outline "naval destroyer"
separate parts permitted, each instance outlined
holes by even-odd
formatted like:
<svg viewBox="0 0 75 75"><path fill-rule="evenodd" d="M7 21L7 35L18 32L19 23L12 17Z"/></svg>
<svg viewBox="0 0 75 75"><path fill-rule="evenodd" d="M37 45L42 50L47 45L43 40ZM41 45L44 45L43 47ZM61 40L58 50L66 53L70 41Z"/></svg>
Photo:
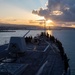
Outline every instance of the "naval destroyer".
<svg viewBox="0 0 75 75"><path fill-rule="evenodd" d="M7 44L0 46L0 50L2 50L2 52L0 52L0 75L70 75L70 70L68 60L69 60L65 52L64 51L64 47L63 49L62 43L53 36L52 36L45 32L42 32L38 35L34 37L32 36L27 36L29 37L25 36L30 32L28 31L24 36L26 37L11 37L10 40L9 44Z"/></svg>

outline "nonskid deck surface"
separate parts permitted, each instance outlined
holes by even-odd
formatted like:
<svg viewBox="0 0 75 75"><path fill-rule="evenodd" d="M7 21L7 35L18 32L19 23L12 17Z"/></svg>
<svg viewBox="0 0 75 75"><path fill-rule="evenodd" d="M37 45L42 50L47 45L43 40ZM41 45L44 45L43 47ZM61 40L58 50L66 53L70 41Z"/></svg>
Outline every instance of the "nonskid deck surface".
<svg viewBox="0 0 75 75"><path fill-rule="evenodd" d="M30 43L26 45L27 49L27 50L34 51L42 51L43 52L48 45L49 44L44 41L45 40L40 40L42 41L39 41L39 43L40 44Z"/></svg>
<svg viewBox="0 0 75 75"><path fill-rule="evenodd" d="M32 51L30 50L30 51L28 50L28 51L26 51L25 56L19 59L16 62L19 62L19 61L23 63L28 64L28 67L25 69L25 71L23 72L23 75L27 74L26 75L62 75L63 72L64 72L64 64L58 51L57 51L57 49L55 49L56 47L54 48L54 47L52 47L52 44L50 42L47 42L47 41L42 42L43 45L45 46L45 48L43 48L43 50L41 50L41 48L42 47L41 44L37 45L37 47L41 46L39 50L34 50ZM47 50L45 50L47 46L48 47ZM39 50L41 50L40 52ZM43 50L45 50L45 52ZM54 45L54 44L53 44ZM49 46L49 47L48 46Z"/></svg>
<svg viewBox="0 0 75 75"><path fill-rule="evenodd" d="M27 55L27 61L25 56L25 63L26 63L30 64L29 65L25 71L24 71L23 75L26 75L24 74L29 75L62 75L62 74L64 70L64 65L62 60L60 54L57 53L59 52L54 52L51 48L50 50L47 54L39 53L41 52L36 53L38 52L34 52L29 56L29 60ZM31 58L31 59L30 60L30 58ZM28 62L29 62L30 63L28 63Z"/></svg>
<svg viewBox="0 0 75 75"><path fill-rule="evenodd" d="M4 63L5 66L10 65L8 66L13 67L13 73L12 73L10 68L6 67L6 68L10 74L11 72L12 74L13 75L64 75L64 63L61 56L59 52L59 50L55 44L51 43L51 41L48 41L44 39L41 39L38 44L32 43L33 42L26 44L26 50L24 54L22 55L24 56L18 57L17 57L15 61L10 63L6 62L8 63ZM14 69L15 67L15 66L19 69ZM23 65L23 67L19 67L22 65ZM15 65L17 64L20 66Z"/></svg>

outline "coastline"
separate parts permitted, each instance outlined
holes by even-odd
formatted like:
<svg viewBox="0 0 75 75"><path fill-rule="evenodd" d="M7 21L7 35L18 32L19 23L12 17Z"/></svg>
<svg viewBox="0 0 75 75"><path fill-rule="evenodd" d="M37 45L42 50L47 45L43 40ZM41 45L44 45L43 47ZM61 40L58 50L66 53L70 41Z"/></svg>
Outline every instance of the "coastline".
<svg viewBox="0 0 75 75"><path fill-rule="evenodd" d="M17 32L14 30L0 30L0 32Z"/></svg>

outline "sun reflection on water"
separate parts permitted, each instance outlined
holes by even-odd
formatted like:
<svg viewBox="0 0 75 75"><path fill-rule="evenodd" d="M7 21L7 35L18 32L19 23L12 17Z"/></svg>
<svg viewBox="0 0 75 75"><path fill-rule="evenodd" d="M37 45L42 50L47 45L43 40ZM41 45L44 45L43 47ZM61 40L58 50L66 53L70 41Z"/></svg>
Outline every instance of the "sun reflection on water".
<svg viewBox="0 0 75 75"><path fill-rule="evenodd" d="M52 35L52 31L50 30L46 30L46 32L50 35Z"/></svg>

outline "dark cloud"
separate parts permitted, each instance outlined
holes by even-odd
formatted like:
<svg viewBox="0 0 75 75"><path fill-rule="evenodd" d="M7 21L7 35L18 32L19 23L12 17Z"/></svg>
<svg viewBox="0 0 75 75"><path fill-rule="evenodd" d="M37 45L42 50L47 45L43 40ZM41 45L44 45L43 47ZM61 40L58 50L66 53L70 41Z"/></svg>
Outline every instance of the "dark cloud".
<svg viewBox="0 0 75 75"><path fill-rule="evenodd" d="M51 19L55 21L72 21L70 22L75 21L75 0L48 0L47 5L46 3L46 8L45 9L41 8L38 10L34 10L31 12L40 16L43 16L47 19Z"/></svg>

